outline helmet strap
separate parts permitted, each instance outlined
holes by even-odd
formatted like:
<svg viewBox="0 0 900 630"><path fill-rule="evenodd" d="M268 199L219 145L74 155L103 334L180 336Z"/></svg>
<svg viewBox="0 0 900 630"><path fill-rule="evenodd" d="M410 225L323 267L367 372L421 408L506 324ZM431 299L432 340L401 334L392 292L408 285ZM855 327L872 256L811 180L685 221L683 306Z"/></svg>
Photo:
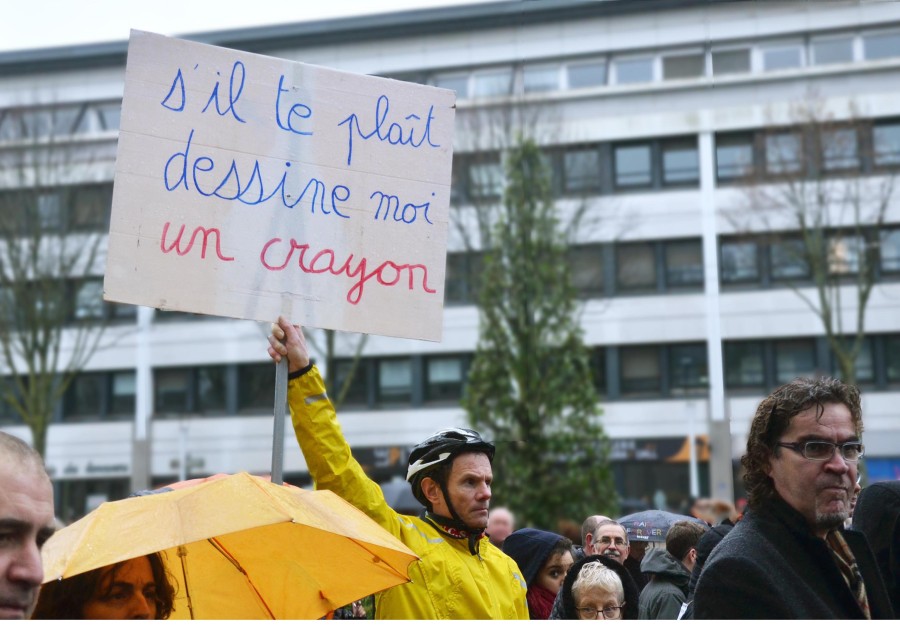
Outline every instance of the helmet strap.
<svg viewBox="0 0 900 630"><path fill-rule="evenodd" d="M484 536L485 529L481 528L473 530L470 529L459 515L454 506L450 498L443 474L439 481L439 487L451 516L450 520L434 515L436 519L444 520L446 525L456 528L460 534L459 538L466 537L468 540L468 547L471 555L478 555L478 541ZM441 524L439 520L435 522Z"/></svg>

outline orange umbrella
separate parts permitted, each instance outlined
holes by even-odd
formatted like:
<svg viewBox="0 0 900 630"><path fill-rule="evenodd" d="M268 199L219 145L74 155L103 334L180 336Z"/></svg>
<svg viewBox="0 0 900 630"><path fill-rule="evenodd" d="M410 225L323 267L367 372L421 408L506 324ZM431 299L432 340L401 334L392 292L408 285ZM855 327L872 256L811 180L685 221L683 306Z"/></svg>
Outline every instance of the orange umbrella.
<svg viewBox="0 0 900 630"><path fill-rule="evenodd" d="M147 495L104 503L80 520L54 534L42 549L46 583L154 552L161 552L168 570L175 579L177 591L172 619L315 619L364 596L409 581L407 566L418 557L369 517L330 491L310 491L278 484L244 473L178 483Z"/></svg>

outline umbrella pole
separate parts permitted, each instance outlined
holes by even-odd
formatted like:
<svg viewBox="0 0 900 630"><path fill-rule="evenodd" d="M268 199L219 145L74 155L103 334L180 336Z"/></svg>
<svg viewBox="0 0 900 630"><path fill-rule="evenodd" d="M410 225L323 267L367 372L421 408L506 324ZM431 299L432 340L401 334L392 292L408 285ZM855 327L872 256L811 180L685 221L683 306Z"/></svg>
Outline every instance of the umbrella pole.
<svg viewBox="0 0 900 630"><path fill-rule="evenodd" d="M276 363L274 414L273 445L271 472L271 482L280 485L283 481L284 433L285 413L287 390L288 361L286 359Z"/></svg>
<svg viewBox="0 0 900 630"><path fill-rule="evenodd" d="M195 619L190 592L189 582L187 574L186 561L187 550L184 545L179 545L177 552L180 560L182 572L183 581L185 589L185 594L190 617L191 620Z"/></svg>

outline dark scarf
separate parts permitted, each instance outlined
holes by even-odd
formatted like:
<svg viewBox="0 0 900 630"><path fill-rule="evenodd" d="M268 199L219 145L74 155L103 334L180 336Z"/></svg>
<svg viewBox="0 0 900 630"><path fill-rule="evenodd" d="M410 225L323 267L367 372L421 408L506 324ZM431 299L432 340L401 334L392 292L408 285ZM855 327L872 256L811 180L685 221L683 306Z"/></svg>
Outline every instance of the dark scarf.
<svg viewBox="0 0 900 630"><path fill-rule="evenodd" d="M538 584L534 584L527 589L526 596L530 619L537 620L548 620L556 597L557 596Z"/></svg>

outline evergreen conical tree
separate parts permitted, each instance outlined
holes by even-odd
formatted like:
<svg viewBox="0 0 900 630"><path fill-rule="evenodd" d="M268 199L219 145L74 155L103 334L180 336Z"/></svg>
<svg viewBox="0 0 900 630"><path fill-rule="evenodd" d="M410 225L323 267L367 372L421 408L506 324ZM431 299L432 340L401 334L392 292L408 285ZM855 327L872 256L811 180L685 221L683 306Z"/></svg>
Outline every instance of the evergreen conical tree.
<svg viewBox="0 0 900 630"><path fill-rule="evenodd" d="M496 223L490 249L486 251L480 296L480 337L470 374L464 403L473 425L489 434L498 445L494 462L493 503L508 505L522 523L555 531L561 518L579 522L593 513L616 514L617 500L608 461L609 442L598 419L601 411L577 314L577 303L567 256L567 243L553 204L551 176L538 147L531 140L520 140L506 157L506 187L500 220Z"/></svg>

